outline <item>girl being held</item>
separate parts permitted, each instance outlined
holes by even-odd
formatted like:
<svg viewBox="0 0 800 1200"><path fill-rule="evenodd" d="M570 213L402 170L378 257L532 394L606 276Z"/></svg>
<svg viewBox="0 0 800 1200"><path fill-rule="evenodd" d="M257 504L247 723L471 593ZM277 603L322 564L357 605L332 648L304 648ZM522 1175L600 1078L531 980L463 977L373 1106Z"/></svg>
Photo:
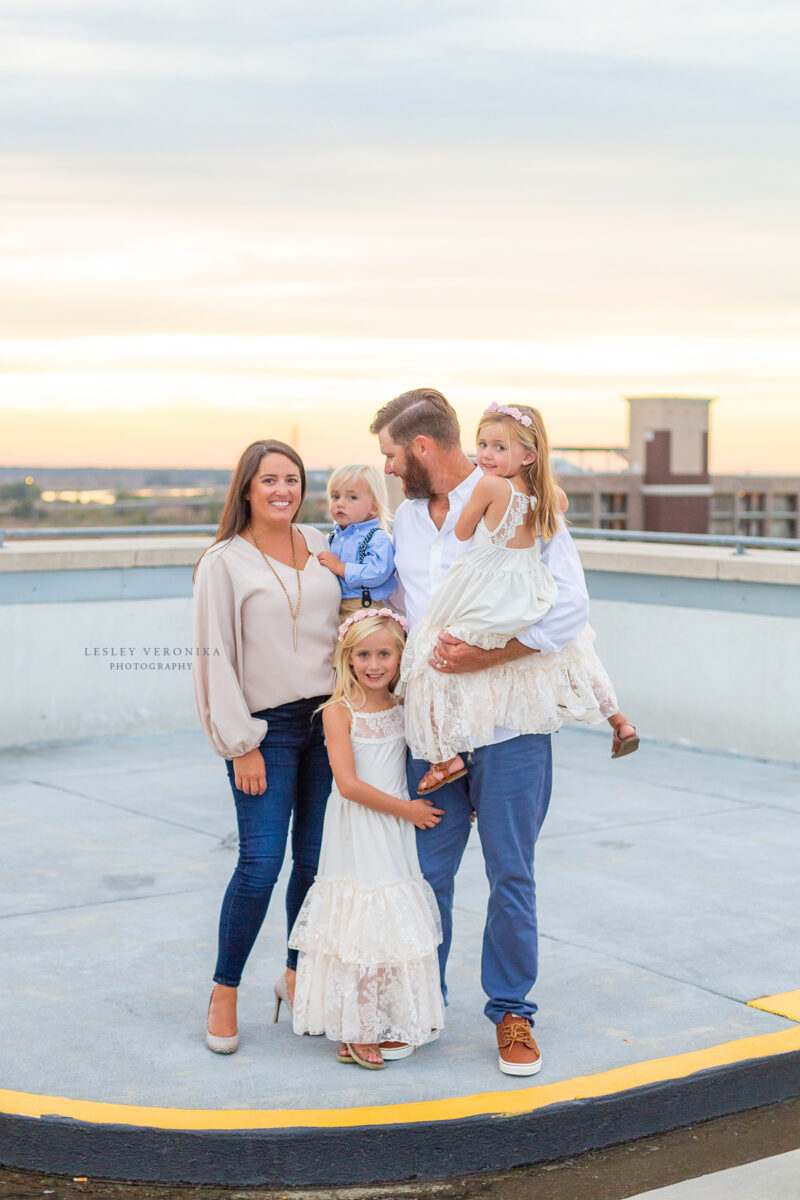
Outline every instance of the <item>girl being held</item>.
<svg viewBox="0 0 800 1200"><path fill-rule="evenodd" d="M336 682L334 693L322 708L324 730L334 783L327 805L318 872L291 933L290 945L299 951L293 1019L295 1033L324 1034L338 1044L338 1061L381 1070L386 1060L411 1054L415 1045L431 1040L444 1021L437 950L442 934L434 893L421 874L417 856L415 828L432 828L443 814L425 799L408 797L403 709L394 696L405 639L405 620L387 608L361 609L341 625L335 660Z"/></svg>
<svg viewBox="0 0 800 1200"><path fill-rule="evenodd" d="M440 631L481 648L498 648L544 616L556 602L557 588L541 559L539 540L555 536L567 498L556 485L550 468L548 438L539 412L529 406L509 407L492 404L483 415L478 427L477 464L484 473L454 526L457 539L474 543L454 562L432 597L426 614L410 635L402 665L407 737L413 756L433 763L418 787L424 795L467 772L462 755L494 740L495 727L511 729L524 733L551 733L567 722L608 720L614 730L612 758L631 752L639 746L635 730L620 711L610 680L592 646L594 635L589 628L556 654L536 654L478 672L454 675L435 668L429 662Z"/></svg>

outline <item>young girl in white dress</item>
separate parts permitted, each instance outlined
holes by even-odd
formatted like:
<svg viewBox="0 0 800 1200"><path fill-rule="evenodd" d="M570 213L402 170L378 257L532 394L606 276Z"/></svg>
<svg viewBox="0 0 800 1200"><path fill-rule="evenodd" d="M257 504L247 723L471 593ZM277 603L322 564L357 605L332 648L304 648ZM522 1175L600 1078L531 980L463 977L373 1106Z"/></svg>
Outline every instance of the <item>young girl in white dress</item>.
<svg viewBox="0 0 800 1200"><path fill-rule="evenodd" d="M335 661L336 685L331 699L323 706L323 724L334 784L326 809L318 872L291 933L289 945L299 951L292 1021L295 1033L323 1034L338 1043L338 1061L381 1070L386 1060L406 1057L417 1045L434 1039L444 1020L437 950L442 935L436 898L420 872L414 831L438 825L443 813L425 799L409 799L406 781L406 747L402 706L394 696L405 639L406 620L388 608L360 610L341 624Z"/></svg>
<svg viewBox="0 0 800 1200"><path fill-rule="evenodd" d="M557 586L541 559L539 540L553 537L559 526L562 496L550 469L548 438L539 412L527 406L510 407L494 404L482 415L477 435L477 463L484 473L455 524L455 536L462 542L474 537L472 546L456 559L434 593L424 616L409 637L402 662L402 686L405 698L406 734L413 756L433 764L418 787L424 795L467 773L462 754L493 741L495 727L511 728L523 733L548 733L571 721L608 722L613 728L612 757L620 757L638 748L636 730L619 710L613 687L593 647L594 633L588 628L558 653L532 655L478 672L453 674L439 672L428 663L441 630L481 648L498 648L544 616L556 602Z"/></svg>

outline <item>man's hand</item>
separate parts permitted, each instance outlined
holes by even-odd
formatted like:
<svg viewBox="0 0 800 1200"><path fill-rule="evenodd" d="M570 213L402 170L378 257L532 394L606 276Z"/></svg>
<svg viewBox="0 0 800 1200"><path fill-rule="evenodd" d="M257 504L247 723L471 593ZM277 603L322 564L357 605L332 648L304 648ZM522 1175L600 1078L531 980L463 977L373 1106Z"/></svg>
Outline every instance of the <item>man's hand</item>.
<svg viewBox="0 0 800 1200"><path fill-rule="evenodd" d="M433 651L430 664L442 673L468 673L483 670L491 666L509 662L536 652L512 638L504 647L496 649L482 649L454 637L443 630L438 634L438 642Z"/></svg>
<svg viewBox="0 0 800 1200"><path fill-rule="evenodd" d="M345 573L345 563L335 555L329 551L324 551L317 554L318 561L325 567L338 576L344 577Z"/></svg>

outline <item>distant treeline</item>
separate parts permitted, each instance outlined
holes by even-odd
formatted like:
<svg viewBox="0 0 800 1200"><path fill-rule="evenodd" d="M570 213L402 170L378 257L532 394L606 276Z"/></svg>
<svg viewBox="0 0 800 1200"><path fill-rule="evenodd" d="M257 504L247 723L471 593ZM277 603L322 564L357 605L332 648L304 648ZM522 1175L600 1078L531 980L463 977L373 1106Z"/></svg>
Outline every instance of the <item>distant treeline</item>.
<svg viewBox="0 0 800 1200"><path fill-rule="evenodd" d="M0 528L15 528L146 525L216 525L220 518L231 476L230 471L198 468L104 468L0 467ZM308 491L299 519L305 522L319 522L329 519L325 489L329 471L309 471ZM42 493L51 492L83 493L97 491L110 493L111 501L94 499L88 503L71 500L43 501ZM198 496L170 496L170 489L202 489L205 494ZM149 491L147 496L135 495L140 489Z"/></svg>
<svg viewBox="0 0 800 1200"><path fill-rule="evenodd" d="M0 466L0 484L24 481L28 477L32 477L41 490L86 490L105 489L111 491L133 491L143 488L188 488L195 487L227 489L232 473L227 470L204 468L131 468ZM324 490L330 472L311 470L308 474L309 491Z"/></svg>

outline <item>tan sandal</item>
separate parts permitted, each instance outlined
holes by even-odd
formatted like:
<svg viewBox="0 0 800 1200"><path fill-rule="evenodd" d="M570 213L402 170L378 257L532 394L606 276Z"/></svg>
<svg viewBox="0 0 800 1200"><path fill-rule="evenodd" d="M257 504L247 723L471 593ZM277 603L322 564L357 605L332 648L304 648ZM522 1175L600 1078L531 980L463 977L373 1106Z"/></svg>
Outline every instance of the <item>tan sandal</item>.
<svg viewBox="0 0 800 1200"><path fill-rule="evenodd" d="M640 740L637 734L636 729L629 721L625 720L617 724L614 728L612 738L612 751L611 758L614 759L633 753L638 749ZM622 725L628 725L635 732L623 738L618 736L617 731Z"/></svg>
<svg viewBox="0 0 800 1200"><path fill-rule="evenodd" d="M338 1051L337 1058L340 1063L347 1064L353 1064L355 1060L350 1053L346 1043L341 1042Z"/></svg>
<svg viewBox="0 0 800 1200"><path fill-rule="evenodd" d="M352 1061L361 1066L370 1070L377 1070L384 1069L386 1065L379 1049L376 1045L371 1044L367 1046L367 1052L372 1051L377 1054L380 1060L379 1062L372 1062L356 1053L354 1044L346 1041L344 1044L352 1057Z"/></svg>
<svg viewBox="0 0 800 1200"><path fill-rule="evenodd" d="M450 774L445 769L461 755L456 755L442 763L433 764L419 782L417 791L419 796L427 796L442 787L466 775L467 771L466 765ZM436 781L430 786L423 788L422 785L429 776Z"/></svg>

